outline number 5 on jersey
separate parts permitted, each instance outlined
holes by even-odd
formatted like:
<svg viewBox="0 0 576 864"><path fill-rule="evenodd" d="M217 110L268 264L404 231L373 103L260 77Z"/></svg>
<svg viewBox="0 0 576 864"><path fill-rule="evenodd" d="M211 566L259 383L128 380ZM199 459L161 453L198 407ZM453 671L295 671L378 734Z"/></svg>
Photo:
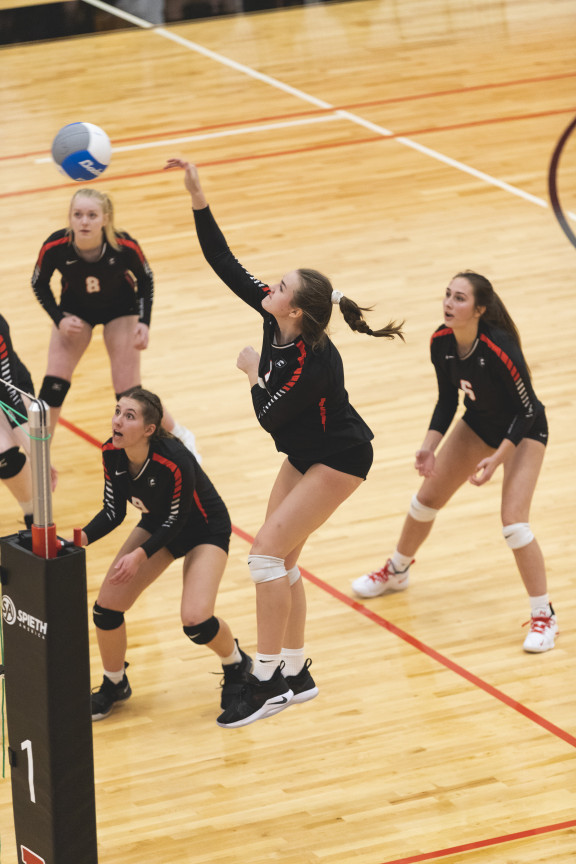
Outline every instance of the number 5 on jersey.
<svg viewBox="0 0 576 864"><path fill-rule="evenodd" d="M460 387L469 398L473 401L477 400L476 399L472 386L471 382L461 379L460 382Z"/></svg>

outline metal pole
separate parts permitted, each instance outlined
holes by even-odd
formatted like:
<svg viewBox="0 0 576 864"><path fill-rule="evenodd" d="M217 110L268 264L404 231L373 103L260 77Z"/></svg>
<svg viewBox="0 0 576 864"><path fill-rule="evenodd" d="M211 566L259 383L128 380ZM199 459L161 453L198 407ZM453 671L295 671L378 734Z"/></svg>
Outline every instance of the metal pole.
<svg viewBox="0 0 576 864"><path fill-rule="evenodd" d="M28 409L31 449L31 461L33 492L33 504L34 526L45 527L51 525L53 521L50 473L50 454L49 407L42 401L37 399L32 401Z"/></svg>

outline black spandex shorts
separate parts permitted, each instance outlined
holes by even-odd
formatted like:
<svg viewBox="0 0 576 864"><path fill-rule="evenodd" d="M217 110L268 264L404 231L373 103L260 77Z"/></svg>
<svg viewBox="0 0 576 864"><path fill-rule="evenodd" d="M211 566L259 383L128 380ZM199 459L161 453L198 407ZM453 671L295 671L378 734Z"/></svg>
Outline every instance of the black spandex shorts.
<svg viewBox="0 0 576 864"><path fill-rule="evenodd" d="M493 424L488 424L480 418L472 411L467 409L462 418L467 425L489 446L495 449L499 446L502 441L504 436L501 429L497 429ZM533 424L528 433L525 437L539 442L546 445L548 441L548 427L546 415L544 409L536 416Z"/></svg>
<svg viewBox="0 0 576 864"><path fill-rule="evenodd" d="M77 316L87 323L92 327L102 324L102 326L117 318L133 315L138 315L139 312L136 300L129 300L121 301L113 306L109 306L95 309L89 308L88 304L84 305L80 303L76 303L74 308L64 308L62 305L59 310L65 314Z"/></svg>
<svg viewBox="0 0 576 864"><path fill-rule="evenodd" d="M315 464L322 464L341 472L359 477L365 480L373 462L373 448L371 442L364 443L347 449L321 459L305 460L288 456L289 463L303 474Z"/></svg>
<svg viewBox="0 0 576 864"><path fill-rule="evenodd" d="M175 559L183 557L192 549L203 544L213 545L222 549L228 554L231 534L231 523L227 511L214 518L210 525L196 521L192 524L190 520L178 535L165 546ZM152 522L145 514L136 526L142 528L151 534L158 528L157 524Z"/></svg>

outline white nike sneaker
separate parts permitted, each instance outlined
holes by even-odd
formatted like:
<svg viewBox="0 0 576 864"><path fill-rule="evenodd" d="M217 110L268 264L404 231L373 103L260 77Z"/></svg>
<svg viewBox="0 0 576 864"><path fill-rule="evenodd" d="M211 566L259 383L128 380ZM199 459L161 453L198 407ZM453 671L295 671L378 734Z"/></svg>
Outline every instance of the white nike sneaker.
<svg viewBox="0 0 576 864"><path fill-rule="evenodd" d="M190 452L191 451L200 465L202 461L202 458L196 448L196 440L194 434L187 428L178 423L176 423L171 433L178 438Z"/></svg>
<svg viewBox="0 0 576 864"><path fill-rule="evenodd" d="M524 625L530 624L530 629L525 639L523 646L524 651L531 653L542 653L551 650L555 645L555 638L558 634L559 630L556 617L550 605L551 614L549 615L546 610L541 610L531 616L531 620Z"/></svg>
<svg viewBox="0 0 576 864"><path fill-rule="evenodd" d="M357 578L352 584L353 591L359 596L365 598L369 598L379 596L391 592L396 592L405 590L409 585L409 571L410 565L401 571L397 571L389 558L381 569Z"/></svg>

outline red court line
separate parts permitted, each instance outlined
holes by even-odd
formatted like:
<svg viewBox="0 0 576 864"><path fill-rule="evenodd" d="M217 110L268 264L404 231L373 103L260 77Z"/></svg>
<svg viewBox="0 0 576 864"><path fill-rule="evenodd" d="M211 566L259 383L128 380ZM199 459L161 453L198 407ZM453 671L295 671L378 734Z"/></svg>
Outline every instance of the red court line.
<svg viewBox="0 0 576 864"><path fill-rule="evenodd" d="M576 827L576 819L568 821L500 836L464 844L436 851L417 854L388 861L384 864L415 864L461 853L490 847L518 840Z"/></svg>
<svg viewBox="0 0 576 864"><path fill-rule="evenodd" d="M576 72L553 75L484 84L427 93L420 93L333 106L324 109L318 108L242 120L161 132L157 133L119 138L112 140L115 145L133 142L158 140L166 137L177 136L226 128L236 128L257 123L265 123L301 117L311 117L345 110L350 111L370 107L375 107L407 102L483 91L559 80L576 77ZM9 155L0 157L0 162L37 156L45 156L51 152L47 148L39 151Z"/></svg>
<svg viewBox="0 0 576 864"><path fill-rule="evenodd" d="M557 726L458 664L370 609L304 569L300 567L301 574L315 585L341 602L399 638L433 660L461 677L479 689L511 708L524 717L570 745L576 748L576 737ZM60 417L58 422L73 432L99 448L102 444L78 427ZM250 544L254 541L253 537L233 524L232 529L235 534Z"/></svg>
<svg viewBox="0 0 576 864"><path fill-rule="evenodd" d="M102 442L98 440L75 425L61 417L59 417L58 422L70 431L82 438L93 445L100 449Z"/></svg>
<svg viewBox="0 0 576 864"><path fill-rule="evenodd" d="M566 108L514 116L481 120L443 126L429 127L387 134L379 134L364 138L354 138L311 145L304 147L260 153L253 153L249 155L197 162L198 167L210 167L233 164L271 158L291 156L318 151L403 138L457 130L520 120L537 119L548 116L574 113L576 108ZM161 174L164 168L117 175L107 174L88 182L92 185ZM72 181L46 187L39 187L0 194L0 199L9 198L58 190L78 186Z"/></svg>

